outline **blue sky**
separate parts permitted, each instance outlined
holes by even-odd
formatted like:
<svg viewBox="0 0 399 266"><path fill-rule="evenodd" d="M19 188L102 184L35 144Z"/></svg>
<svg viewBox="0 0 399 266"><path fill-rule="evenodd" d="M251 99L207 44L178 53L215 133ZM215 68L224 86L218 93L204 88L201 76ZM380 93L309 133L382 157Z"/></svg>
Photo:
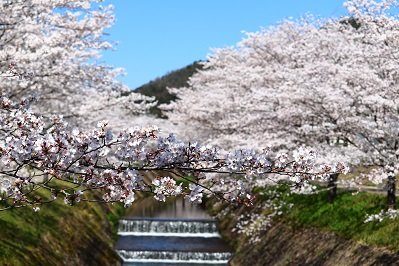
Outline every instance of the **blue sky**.
<svg viewBox="0 0 399 266"><path fill-rule="evenodd" d="M102 61L112 66L125 68L128 74L120 79L133 89L168 72L185 66L196 60L204 60L209 53L211 48L216 48L234 45L244 37L243 31L251 32L275 24L284 19L290 17L297 18L308 13L322 17L337 17L344 14L343 1L335 0L280 0L276 1L258 0L106 0L105 3L114 4L117 21L114 26L106 31L111 35L107 38L118 43L113 51L105 51Z"/></svg>

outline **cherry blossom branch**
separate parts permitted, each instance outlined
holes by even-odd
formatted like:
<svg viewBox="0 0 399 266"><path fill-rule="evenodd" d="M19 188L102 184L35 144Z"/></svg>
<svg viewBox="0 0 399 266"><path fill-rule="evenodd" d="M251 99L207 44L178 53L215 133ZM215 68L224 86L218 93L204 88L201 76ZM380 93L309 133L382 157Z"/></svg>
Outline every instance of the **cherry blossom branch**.
<svg viewBox="0 0 399 266"><path fill-rule="evenodd" d="M241 180L237 190L228 193L214 189L224 183L223 178L232 179L231 175L240 175L249 180L256 176L260 177L268 175L268 179L273 180L272 176L283 176L292 177L296 180L306 180L311 177L326 175L334 167L325 167L322 172L314 170L314 151L303 151L296 154L294 160L287 161L288 155L272 159L273 155L266 152L257 152L253 150L239 150L230 152L223 155L213 146L204 146L194 142L185 143L173 136L159 137L157 127L130 129L114 134L106 123L100 123L97 128L89 131L68 128L60 118L47 129L46 124L41 117L36 116L27 109L27 105L15 104L3 97L0 101L0 120L4 131L0 147L1 176L0 181L0 190L5 193L2 202L13 201L12 206L27 205L39 205L42 200L29 200L28 196L38 189L46 189L56 194L63 193L65 202L71 204L81 200L84 193L94 189L102 194L102 200L110 202L120 201L129 206L134 200L135 191L153 192L158 200L163 200L167 197L181 194L185 190L191 191L189 197L194 201L201 201L203 189L228 201L241 201L242 197L250 198L247 186ZM184 188L171 178L167 176L155 178L150 185L145 183L140 172L146 170L162 170L172 172L191 183L188 188ZM200 180L191 180L176 172L176 169L185 173L194 172L198 174L222 174L226 175L213 184L212 189ZM48 185L54 180L59 180L70 184L56 188ZM46 180L46 175L51 177Z"/></svg>

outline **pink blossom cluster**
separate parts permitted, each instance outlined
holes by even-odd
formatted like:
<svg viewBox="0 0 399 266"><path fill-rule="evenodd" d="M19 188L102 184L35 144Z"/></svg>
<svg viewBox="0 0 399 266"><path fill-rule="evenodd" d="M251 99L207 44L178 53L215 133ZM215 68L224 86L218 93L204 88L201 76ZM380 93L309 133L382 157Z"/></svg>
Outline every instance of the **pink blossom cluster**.
<svg viewBox="0 0 399 266"><path fill-rule="evenodd" d="M272 156L266 152L258 152L251 150L238 150L222 154L215 147L208 145L204 146L196 142L184 142L171 135L167 137L160 137L158 128L154 127L128 129L117 133L112 131L105 122L100 122L95 129L85 131L71 127L59 117L44 118L36 115L29 110L29 100L14 103L3 96L0 100L0 124L1 128L0 151L0 189L3 193L1 200L13 207L29 205L35 206L45 203L45 199L30 197L33 190L46 189L52 192L53 200L62 194L66 203L71 204L89 199L85 193L90 190L95 190L101 193L103 201L108 202L120 201L129 206L134 200L136 190L154 193L156 199L163 200L167 197L182 194L187 195L193 202L200 202L204 191L215 193L227 200L238 200L242 197L249 201L250 180L256 176L269 175L277 181L277 176L295 176L298 185L311 177L325 175L328 171L318 172L314 168L313 154L306 157L302 156L288 160L284 163L275 163ZM162 176L150 182L144 182L143 172L147 170L165 171L171 174L182 173L183 178L191 173L200 173L204 175L223 174L210 185L209 180L199 175L186 188L169 176ZM218 186L229 183L232 179L236 186L230 192L219 194ZM55 180L63 181L63 186L56 186ZM242 176L244 178L228 178L232 175Z"/></svg>

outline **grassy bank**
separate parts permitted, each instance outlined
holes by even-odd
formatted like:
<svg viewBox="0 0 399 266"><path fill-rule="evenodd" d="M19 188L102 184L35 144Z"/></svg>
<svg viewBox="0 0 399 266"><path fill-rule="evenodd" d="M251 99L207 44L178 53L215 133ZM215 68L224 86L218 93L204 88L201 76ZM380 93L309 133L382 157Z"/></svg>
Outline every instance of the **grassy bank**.
<svg viewBox="0 0 399 266"><path fill-rule="evenodd" d="M374 194L363 192L355 193L339 191L335 200L331 204L327 200L327 192L325 191L308 195L287 193L289 188L282 186L268 188L259 188L255 189L256 199L254 206L250 207L238 206L234 207L230 206L230 210L228 213L229 218L224 220L229 224L221 226L232 228L238 221L237 216L244 215L250 213L257 208L259 214L259 208L267 202L275 206L281 206L282 214L277 216L272 219L272 223L282 222L290 226L294 229L306 227L318 228L322 231L332 232L346 239L350 239L363 244L373 246L385 247L395 252L399 252L399 218L395 219L386 219L381 222L365 222L367 215L379 213L382 210L386 209L386 195ZM261 215L266 216L273 211L268 208L264 208L260 211ZM210 210L215 214L226 208L226 205L222 206ZM399 203L397 207L399 210Z"/></svg>
<svg viewBox="0 0 399 266"><path fill-rule="evenodd" d="M345 238L349 238L366 245L383 246L397 252L399 251L399 219L386 219L381 222L371 222L365 223L366 215L371 214L375 214L386 208L386 196L374 194L364 192L353 194L349 192L340 192L333 203L328 203L326 191L321 193L312 195L301 195L293 194L286 196L283 200L289 203L293 203L293 207L283 215L282 219L286 220L294 226L310 226L319 228L333 232Z"/></svg>
<svg viewBox="0 0 399 266"><path fill-rule="evenodd" d="M373 222L365 223L367 215L379 213L386 205L386 196L367 193L360 193L354 194L341 191L333 203L327 203L327 192L310 195L288 194L285 186L270 188L259 188L254 192L257 196L253 206L249 207L241 205L235 206L220 202L215 199L207 201L207 209L220 220L219 227L223 236L235 250L235 255L230 265L359 265L396 265L399 261L399 219L388 219L381 222ZM271 213L280 213L272 218L270 224L264 222ZM254 243L253 239L257 239Z"/></svg>
<svg viewBox="0 0 399 266"><path fill-rule="evenodd" d="M110 205L95 203L79 203L74 206L68 206L60 199L52 203L43 205L38 213L29 208L12 209L0 212L0 256L0 265L117 265L119 260L113 249L119 217L124 213L124 207L118 204Z"/></svg>

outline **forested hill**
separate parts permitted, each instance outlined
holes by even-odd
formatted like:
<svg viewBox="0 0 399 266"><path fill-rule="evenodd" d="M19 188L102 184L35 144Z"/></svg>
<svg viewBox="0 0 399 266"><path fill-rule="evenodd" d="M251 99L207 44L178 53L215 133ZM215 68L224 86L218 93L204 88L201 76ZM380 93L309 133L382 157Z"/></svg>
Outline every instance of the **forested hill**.
<svg viewBox="0 0 399 266"><path fill-rule="evenodd" d="M134 91L139 92L147 96L155 96L158 101L158 104L168 103L176 98L175 96L170 94L167 90L167 87L175 87L177 88L186 86L189 79L196 71L202 69L201 61L195 61L195 62L187 66L177 70L170 72L163 76L151 81L150 82L139 87ZM153 107L150 112L160 117L162 116L159 107Z"/></svg>

